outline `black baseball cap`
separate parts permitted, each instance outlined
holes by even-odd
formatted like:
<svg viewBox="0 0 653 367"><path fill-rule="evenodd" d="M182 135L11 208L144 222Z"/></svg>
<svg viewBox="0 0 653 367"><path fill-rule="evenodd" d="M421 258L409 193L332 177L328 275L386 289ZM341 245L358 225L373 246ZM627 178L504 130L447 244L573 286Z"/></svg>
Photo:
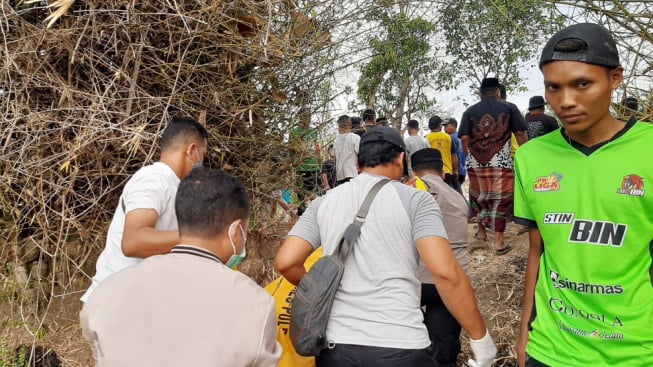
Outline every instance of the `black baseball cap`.
<svg viewBox="0 0 653 367"><path fill-rule="evenodd" d="M429 148L425 148L415 152L411 156L411 162L412 166L424 165L438 170L442 170L443 165L443 161L441 153L438 149Z"/></svg>
<svg viewBox="0 0 653 367"><path fill-rule="evenodd" d="M428 127L432 130L438 128L442 123L442 119L438 116L433 116L429 119Z"/></svg>
<svg viewBox="0 0 653 367"><path fill-rule="evenodd" d="M619 56L615 40L609 31L604 27L600 25L592 23L581 23L567 27L560 31L550 38L543 49L539 63L540 70L547 63L554 61L577 61L612 68L620 66ZM579 39L587 45L578 51L565 52L567 51L556 50L556 45L561 41L566 39Z"/></svg>
<svg viewBox="0 0 653 367"><path fill-rule="evenodd" d="M457 122L455 118L451 117L450 118L446 118L442 123L443 126L445 126L449 124L455 124L457 127Z"/></svg>
<svg viewBox="0 0 653 367"><path fill-rule="evenodd" d="M381 141L385 141L390 143L399 147L405 152L406 147L404 142L402 138L398 132L394 128L383 126L376 126L371 128L364 134L362 136L359 144L362 145L372 142Z"/></svg>
<svg viewBox="0 0 653 367"><path fill-rule="evenodd" d="M406 146L401 136L397 130L393 128L385 126L380 126L378 125L373 127L368 130L363 134L359 143L360 147L361 146L368 143L375 142L379 142L383 141L388 142L398 147L406 154ZM404 154L404 175L408 174L408 168L406 159L408 158Z"/></svg>

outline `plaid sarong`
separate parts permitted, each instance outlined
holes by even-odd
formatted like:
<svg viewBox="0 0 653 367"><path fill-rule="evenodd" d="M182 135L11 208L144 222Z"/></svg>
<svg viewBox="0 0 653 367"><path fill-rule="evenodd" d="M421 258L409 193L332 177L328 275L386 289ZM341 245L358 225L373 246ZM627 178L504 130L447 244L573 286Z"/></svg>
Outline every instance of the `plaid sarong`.
<svg viewBox="0 0 653 367"><path fill-rule="evenodd" d="M504 232L506 227L508 216L512 214L513 206L514 186L514 171L511 169L492 167L486 168L472 168L468 169L470 204L472 216L478 216L478 221L487 227L498 232Z"/></svg>

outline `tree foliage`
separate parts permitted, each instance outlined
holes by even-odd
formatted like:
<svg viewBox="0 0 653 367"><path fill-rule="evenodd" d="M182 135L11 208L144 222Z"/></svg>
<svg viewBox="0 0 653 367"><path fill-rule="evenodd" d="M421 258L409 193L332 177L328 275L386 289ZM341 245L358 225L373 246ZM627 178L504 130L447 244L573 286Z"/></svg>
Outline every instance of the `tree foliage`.
<svg viewBox="0 0 653 367"><path fill-rule="evenodd" d="M517 89L523 83L520 74L521 69L532 67L531 62L541 48L544 41L561 23L562 16L556 14L552 5L542 0L525 0L521 1L499 0L462 0L445 2L439 8L437 24L441 25L446 45L445 67L439 74L444 87L452 88L462 83L470 83L477 88L484 77L496 76L511 90Z"/></svg>
<svg viewBox="0 0 653 367"><path fill-rule="evenodd" d="M436 63L431 42L435 27L433 23L421 17L410 17L403 7L389 6L379 8L369 16L378 22L377 32L371 33L369 41L371 56L370 60L361 66L361 73L358 83L358 96L362 103L377 110L377 115L390 115L393 126L399 127L404 116L429 107L435 102L428 94L427 89L435 75Z"/></svg>

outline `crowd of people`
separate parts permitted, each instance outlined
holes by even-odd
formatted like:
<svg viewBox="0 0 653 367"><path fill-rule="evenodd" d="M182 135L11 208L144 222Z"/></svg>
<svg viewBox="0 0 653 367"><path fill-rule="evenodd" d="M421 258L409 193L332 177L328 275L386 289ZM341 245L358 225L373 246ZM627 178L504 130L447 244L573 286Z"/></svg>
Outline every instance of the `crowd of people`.
<svg viewBox="0 0 653 367"><path fill-rule="evenodd" d="M422 137L419 121L407 121L405 138L368 108L360 119L342 115L337 121L339 132L320 171L313 161L297 170L305 187L322 182L326 192L300 208L299 217L275 256L275 266L287 281L297 286L306 272L305 263L318 248L326 255L333 252L369 190L380 180L392 180L377 193L351 252L330 313L327 332L329 347L307 363L320 367L343 366L457 366L461 329L469 336L473 367L490 367L498 351L479 308L466 272L469 268L467 229L470 221L478 227L475 237L487 241L489 228L494 232L495 255L506 255L511 249L502 236L510 218L528 230L529 247L520 335L516 348L520 367L653 366L653 244L653 198L645 188L653 177L653 166L644 158L653 155L653 126L636 120L620 121L610 113L611 95L624 78L613 36L601 25L582 23L560 30L545 45L538 65L544 76L545 95L531 98L525 119L516 106L502 99L502 86L496 78L484 78L479 89L480 101L467 109L460 120L432 116L428 122L429 133ZM250 211L247 191L239 180L222 171L202 167L208 144L207 130L191 118L174 118L162 134L160 161L136 171L121 194L91 286L82 298L81 325L100 366L293 366L283 360L293 349L281 347L274 299L245 275L233 270L245 258ZM295 137L312 139L305 119ZM547 103L562 123L543 113ZM469 181L469 197L463 195L462 182ZM513 145L520 145L513 159Z"/></svg>

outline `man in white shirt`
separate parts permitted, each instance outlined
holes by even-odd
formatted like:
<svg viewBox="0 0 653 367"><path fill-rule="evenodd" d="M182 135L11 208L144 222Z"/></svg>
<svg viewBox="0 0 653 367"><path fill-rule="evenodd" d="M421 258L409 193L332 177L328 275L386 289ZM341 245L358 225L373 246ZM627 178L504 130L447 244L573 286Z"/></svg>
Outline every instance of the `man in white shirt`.
<svg viewBox="0 0 653 367"><path fill-rule="evenodd" d="M259 286L244 274L231 270L245 257L246 236L249 214L249 201L245 187L239 180L222 171L206 169L194 171L180 183L175 204L179 228L179 240L169 253L150 257L136 265L114 274L99 285L84 305L80 315L83 334L93 348L99 367L184 366L202 367L217 366L275 367L281 355L281 348L276 340L277 328L274 300Z"/></svg>
<svg viewBox="0 0 653 367"><path fill-rule="evenodd" d="M107 234L106 245L96 263L96 273L88 290L81 298L84 303L96 287L108 276L127 267L138 263L148 256L167 253L178 241L177 222L174 205L175 196L180 180L188 175L194 167L201 166L207 150L208 133L205 128L191 117L173 119L163 132L160 143L161 149L160 160L154 164L143 167L136 172L124 187Z"/></svg>
<svg viewBox="0 0 653 367"><path fill-rule="evenodd" d="M346 115L338 117L338 123L339 133L334 142L333 147L336 159L336 186L346 182L358 175L357 160L360 138L359 136L351 132L352 125L350 117Z"/></svg>

